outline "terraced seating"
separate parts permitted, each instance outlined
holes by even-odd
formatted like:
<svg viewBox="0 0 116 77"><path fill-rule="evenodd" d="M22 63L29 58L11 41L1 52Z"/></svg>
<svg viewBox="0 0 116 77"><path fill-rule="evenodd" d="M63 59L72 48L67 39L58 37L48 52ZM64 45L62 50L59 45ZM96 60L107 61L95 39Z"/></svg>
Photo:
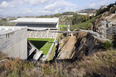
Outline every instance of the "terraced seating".
<svg viewBox="0 0 116 77"><path fill-rule="evenodd" d="M53 33L48 31L48 30L44 31L28 31L28 37L31 38L56 38L57 37L57 33Z"/></svg>
<svg viewBox="0 0 116 77"><path fill-rule="evenodd" d="M52 34L50 31L48 34L49 39L50 37L51 39Z"/></svg>
<svg viewBox="0 0 116 77"><path fill-rule="evenodd" d="M40 38L41 32L39 31L37 31L36 36L38 38Z"/></svg>
<svg viewBox="0 0 116 77"><path fill-rule="evenodd" d="M28 37L31 38L31 35L32 31L28 31Z"/></svg>
<svg viewBox="0 0 116 77"><path fill-rule="evenodd" d="M45 38L46 37L46 33L48 32L44 31L43 30L42 37Z"/></svg>

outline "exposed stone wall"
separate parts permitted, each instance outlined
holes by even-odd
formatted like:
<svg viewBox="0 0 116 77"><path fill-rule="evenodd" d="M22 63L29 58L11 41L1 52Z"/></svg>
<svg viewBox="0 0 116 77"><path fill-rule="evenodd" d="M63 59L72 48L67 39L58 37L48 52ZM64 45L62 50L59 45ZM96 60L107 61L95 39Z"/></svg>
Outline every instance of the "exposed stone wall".
<svg viewBox="0 0 116 77"><path fill-rule="evenodd" d="M104 16L104 15L100 18L96 20L95 30L94 28L94 30L102 35L102 38L105 38L112 39L115 34L116 36L116 20L115 19L111 19L116 15L114 14L110 14L112 15Z"/></svg>
<svg viewBox="0 0 116 77"><path fill-rule="evenodd" d="M61 40L60 39L59 45L58 54L56 58L58 60L73 60L77 58L81 58L85 55L91 55L91 54L96 52L100 50L101 48L102 50L102 43L105 41L109 41L108 39L102 38L101 38L99 34L95 32L87 30L82 30L84 31L79 31L77 36L67 37Z"/></svg>

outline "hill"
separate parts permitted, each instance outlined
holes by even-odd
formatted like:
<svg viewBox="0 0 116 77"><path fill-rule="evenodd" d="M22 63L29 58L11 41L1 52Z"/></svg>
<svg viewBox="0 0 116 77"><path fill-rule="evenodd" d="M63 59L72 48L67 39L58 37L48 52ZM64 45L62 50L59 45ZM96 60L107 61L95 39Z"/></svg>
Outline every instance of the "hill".
<svg viewBox="0 0 116 77"><path fill-rule="evenodd" d="M98 30L98 26L103 25L99 23L101 23L101 21L107 22L106 25L107 23L111 24L108 22L112 22L116 23L113 21L116 21L115 18L116 20L115 16L116 18L115 10L116 12L116 3L114 3L107 5L104 9L103 7L99 7L101 8L97 10L96 15L97 16L89 17L91 18L83 22L76 24L75 24L71 26L71 30L78 29L76 30L83 29L88 30L92 30L96 31L97 28ZM104 22L104 25L103 26L106 24Z"/></svg>
<svg viewBox="0 0 116 77"><path fill-rule="evenodd" d="M77 13L96 13L97 9L89 8L88 9L84 9L76 12Z"/></svg>

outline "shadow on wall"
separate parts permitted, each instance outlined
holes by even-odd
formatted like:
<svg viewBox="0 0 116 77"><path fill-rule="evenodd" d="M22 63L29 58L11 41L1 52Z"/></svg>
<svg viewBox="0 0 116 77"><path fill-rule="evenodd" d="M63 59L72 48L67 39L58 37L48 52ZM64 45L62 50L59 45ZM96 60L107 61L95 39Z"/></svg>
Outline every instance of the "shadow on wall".
<svg viewBox="0 0 116 77"><path fill-rule="evenodd" d="M34 47L33 48L29 42L28 43L28 49L27 54L28 52L27 56L28 56L27 60L34 60L34 56L37 54L38 50ZM38 59L37 59L39 62L40 58L42 58L43 54L41 52L40 55ZM41 46L43 46L42 44Z"/></svg>
<svg viewBox="0 0 116 77"><path fill-rule="evenodd" d="M116 47L116 35L114 35L114 36L113 40L114 38L113 45L115 49Z"/></svg>

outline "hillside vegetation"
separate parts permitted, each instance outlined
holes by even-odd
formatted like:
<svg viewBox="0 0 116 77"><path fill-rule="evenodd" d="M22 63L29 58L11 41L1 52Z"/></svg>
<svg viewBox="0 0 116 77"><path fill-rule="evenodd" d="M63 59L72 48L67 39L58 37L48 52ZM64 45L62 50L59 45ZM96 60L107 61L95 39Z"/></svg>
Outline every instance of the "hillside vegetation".
<svg viewBox="0 0 116 77"><path fill-rule="evenodd" d="M84 56L80 61L76 61L72 63L72 62L56 62L49 64L51 63L44 64L46 63L39 64L41 63L34 63L26 61L20 61L18 58L14 59L9 59L2 61L0 61L0 77L42 77L40 76L49 77L115 77L116 75L116 51L114 50L110 50L112 51L101 52L103 51L97 52L96 54L86 57L88 56Z"/></svg>
<svg viewBox="0 0 116 77"><path fill-rule="evenodd" d="M15 26L15 23L11 23L7 21L7 18L2 18L0 21L0 26Z"/></svg>
<svg viewBox="0 0 116 77"><path fill-rule="evenodd" d="M107 16L111 14L115 13L116 9L116 3L112 3L112 4L107 5L109 6L101 6L100 9L97 10L96 15L96 16L81 15L77 14L78 13L70 13L69 15L71 14L72 15L70 18L70 15L69 17L67 12L66 15L67 16L62 16L62 14L60 14L59 18L60 16L60 24L62 24L62 22L66 22L63 24L70 25L71 25L71 30L78 30L82 29L87 30L93 30L94 25L95 27L96 20L100 18L101 16L102 18L102 15L106 14ZM90 9L91 10L87 9L86 9L81 11L84 12L87 10L87 12L93 11ZM114 17L111 19L115 19L115 15Z"/></svg>

